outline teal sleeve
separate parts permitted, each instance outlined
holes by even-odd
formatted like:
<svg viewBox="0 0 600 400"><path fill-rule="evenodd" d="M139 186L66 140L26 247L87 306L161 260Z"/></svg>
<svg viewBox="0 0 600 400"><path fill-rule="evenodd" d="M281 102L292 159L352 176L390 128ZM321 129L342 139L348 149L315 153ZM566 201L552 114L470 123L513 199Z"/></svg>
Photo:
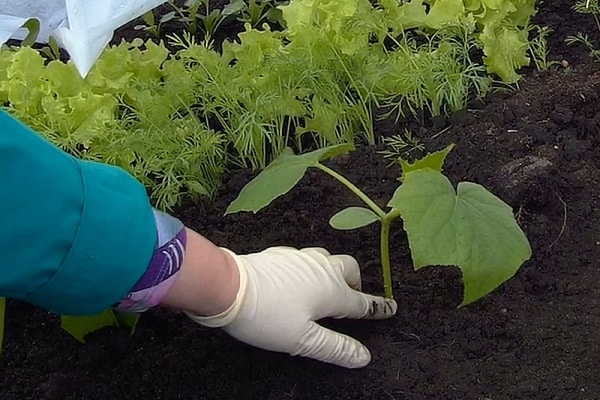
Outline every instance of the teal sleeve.
<svg viewBox="0 0 600 400"><path fill-rule="evenodd" d="M104 164L79 160L64 152L5 112L0 111L0 296L22 300L56 313L78 315L93 314L106 309L126 295L146 270L155 247L157 234L152 208L143 185L122 169Z"/></svg>

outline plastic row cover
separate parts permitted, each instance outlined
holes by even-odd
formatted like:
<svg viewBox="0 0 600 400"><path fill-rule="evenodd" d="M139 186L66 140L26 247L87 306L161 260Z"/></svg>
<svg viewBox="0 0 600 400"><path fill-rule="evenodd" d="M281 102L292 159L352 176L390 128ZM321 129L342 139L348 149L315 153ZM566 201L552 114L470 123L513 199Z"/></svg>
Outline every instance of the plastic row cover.
<svg viewBox="0 0 600 400"><path fill-rule="evenodd" d="M57 41L69 54L80 74L85 77L93 65L113 36L115 30L166 1L165 0L16 0L0 0L0 45L12 38L23 39L27 34L27 30L22 28L23 24L31 18L39 19L41 26L37 41L45 44L52 35Z"/></svg>

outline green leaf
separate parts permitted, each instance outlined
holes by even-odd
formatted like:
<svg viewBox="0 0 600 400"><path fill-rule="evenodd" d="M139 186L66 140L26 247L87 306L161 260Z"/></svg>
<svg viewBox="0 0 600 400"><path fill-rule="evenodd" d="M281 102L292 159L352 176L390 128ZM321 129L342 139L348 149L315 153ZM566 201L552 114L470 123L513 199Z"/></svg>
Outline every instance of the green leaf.
<svg viewBox="0 0 600 400"><path fill-rule="evenodd" d="M251 211L255 213L268 205L275 199L291 190L300 180L304 175L308 167L315 166L321 161L352 150L354 146L347 144L342 144L319 149L315 151L300 155L295 155L291 149L286 147L279 156L258 175L243 188L236 199L230 204L226 211L225 215L242 211Z"/></svg>
<svg viewBox="0 0 600 400"><path fill-rule="evenodd" d="M430 153L418 160L413 163L411 163L403 159L400 159L400 163L402 168L403 175L409 172L421 169L429 168L435 171L442 172L444 163L447 156L454 147L456 145L452 144L444 149L436 152Z"/></svg>
<svg viewBox="0 0 600 400"><path fill-rule="evenodd" d="M483 45L484 49L484 60L489 72L497 74L505 83L513 83L519 80L519 76L515 70L528 65L530 60L527 56L528 43L527 30L519 30L514 27L509 27L499 24L486 25L479 37Z"/></svg>
<svg viewBox="0 0 600 400"><path fill-rule="evenodd" d="M457 23L465 13L465 9L463 0L437 0L431 7L426 20L429 27L436 29L440 29L445 25L451 23Z"/></svg>
<svg viewBox="0 0 600 400"><path fill-rule="evenodd" d="M531 249L527 238L514 219L511 208L480 185L464 182L458 184L458 195L449 180L442 173L429 169L420 169L406 174L404 183L398 188L388 205L400 211L408 237L415 269L430 265L448 265L457 266L462 270L464 285L464 297L461 306L475 301L489 293L514 275L522 264L531 257Z"/></svg>
<svg viewBox="0 0 600 400"><path fill-rule="evenodd" d="M0 355L2 352L4 335L5 325L5 316L6 304L6 300L4 297L0 297Z"/></svg>
<svg viewBox="0 0 600 400"><path fill-rule="evenodd" d="M423 26L427 18L426 7L423 0L412 0L409 2L404 2L399 8L399 13L397 23L401 26L403 30L406 30L418 27Z"/></svg>
<svg viewBox="0 0 600 400"><path fill-rule="evenodd" d="M81 316L61 315L61 327L73 337L82 343L85 343L85 337L89 334L106 327L118 326L119 323L114 313L111 309L108 309L103 312L95 315L85 316Z"/></svg>
<svg viewBox="0 0 600 400"><path fill-rule="evenodd" d="M40 29L41 28L40 21L36 18L30 18L21 26L29 31L26 37L22 41L21 45L25 47L32 46L36 41L39 35Z"/></svg>
<svg viewBox="0 0 600 400"><path fill-rule="evenodd" d="M339 230L351 230L367 226L380 219L372 210L362 207L349 207L335 214L330 220L329 222L332 227Z"/></svg>
<svg viewBox="0 0 600 400"><path fill-rule="evenodd" d="M509 15L510 20L512 20L514 25L519 26L525 26L529 25L531 17L535 15L537 11L537 5L535 0L521 0L515 2L516 10Z"/></svg>
<svg viewBox="0 0 600 400"><path fill-rule="evenodd" d="M134 334L141 314L135 313L130 313L113 310L113 312L117 320L120 327L124 327L129 330L131 335Z"/></svg>
<svg viewBox="0 0 600 400"><path fill-rule="evenodd" d="M143 21L148 25L152 27L153 25L154 27L156 23L154 14L155 13L151 10L143 14L142 17Z"/></svg>
<svg viewBox="0 0 600 400"><path fill-rule="evenodd" d="M238 14L248 8L248 6L244 0L232 0L231 2L224 7L222 13L227 16Z"/></svg>
<svg viewBox="0 0 600 400"><path fill-rule="evenodd" d="M190 180L186 182L186 184L191 191L196 195L205 196L209 196L210 192L206 189L206 187L199 182L197 181Z"/></svg>
<svg viewBox="0 0 600 400"><path fill-rule="evenodd" d="M172 20L176 18L176 12L174 11L172 11L166 14L161 17L159 22L162 24L163 24Z"/></svg>

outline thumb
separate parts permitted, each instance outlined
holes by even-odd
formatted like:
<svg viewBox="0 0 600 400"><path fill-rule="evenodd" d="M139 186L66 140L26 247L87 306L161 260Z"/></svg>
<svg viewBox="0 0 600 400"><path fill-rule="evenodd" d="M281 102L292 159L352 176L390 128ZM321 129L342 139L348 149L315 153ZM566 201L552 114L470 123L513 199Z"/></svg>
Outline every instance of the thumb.
<svg viewBox="0 0 600 400"><path fill-rule="evenodd" d="M294 356L298 355L347 368L361 368L369 364L371 360L371 355L368 349L360 342L348 336L323 327L313 321L309 321L306 331L302 335L298 351L291 354Z"/></svg>

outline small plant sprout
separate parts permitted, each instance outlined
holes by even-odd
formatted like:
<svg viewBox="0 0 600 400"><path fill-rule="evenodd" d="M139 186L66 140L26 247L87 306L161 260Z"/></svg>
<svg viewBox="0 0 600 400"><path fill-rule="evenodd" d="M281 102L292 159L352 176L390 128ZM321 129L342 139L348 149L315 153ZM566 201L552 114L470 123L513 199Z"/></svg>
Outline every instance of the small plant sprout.
<svg viewBox="0 0 600 400"><path fill-rule="evenodd" d="M161 37L161 31L162 25L176 18L176 12L172 11L162 16L157 20L154 14L153 10L147 11L141 18L145 24L137 25L133 28L136 30L143 30L148 32L154 37L158 39Z"/></svg>
<svg viewBox="0 0 600 400"><path fill-rule="evenodd" d="M588 51L591 58L596 61L600 61L600 51L596 47L596 43L589 37L587 33L579 32L575 35L570 35L565 38L565 43L568 45L582 45L587 48ZM578 0L571 8L576 12L582 14L591 14L593 17L599 32L600 32L600 7L599 0Z"/></svg>
<svg viewBox="0 0 600 400"><path fill-rule="evenodd" d="M548 61L549 53L547 38L554 31L549 27L532 24L529 28L529 33L536 31L536 36L530 39L529 44L529 51L536 66L539 71L543 71L548 70L551 66L561 64L556 61Z"/></svg>
<svg viewBox="0 0 600 400"><path fill-rule="evenodd" d="M415 151L421 151L425 150L425 146L419 138L413 135L412 131L405 129L403 133L391 136L383 139L383 143L386 145L387 149L379 152L386 159L390 160L388 166L396 163L400 159L405 159L410 156L411 153Z"/></svg>
<svg viewBox="0 0 600 400"><path fill-rule="evenodd" d="M353 146L343 144L320 149L306 154L296 155L288 148L242 189L238 196L227 208L226 214L247 211L257 212L268 205L275 199L291 190L303 177L308 168L316 168L335 178L365 203L366 207L348 207L335 214L328 223L337 230L349 230L364 227L376 222L380 223L380 246L384 293L387 298L393 298L393 292L389 241L391 224L397 217L402 217L411 252L413 264L416 270L426 266L456 266L461 269L464 285L462 306L473 302L488 294L514 275L523 263L531 257L531 248L525 235L516 222L511 208L480 185L462 181L455 190L448 178L442 174L442 168L446 157L454 146L432 153L412 164L401 159L402 173L399 186L385 208L378 205L350 181L321 162L351 150Z"/></svg>

